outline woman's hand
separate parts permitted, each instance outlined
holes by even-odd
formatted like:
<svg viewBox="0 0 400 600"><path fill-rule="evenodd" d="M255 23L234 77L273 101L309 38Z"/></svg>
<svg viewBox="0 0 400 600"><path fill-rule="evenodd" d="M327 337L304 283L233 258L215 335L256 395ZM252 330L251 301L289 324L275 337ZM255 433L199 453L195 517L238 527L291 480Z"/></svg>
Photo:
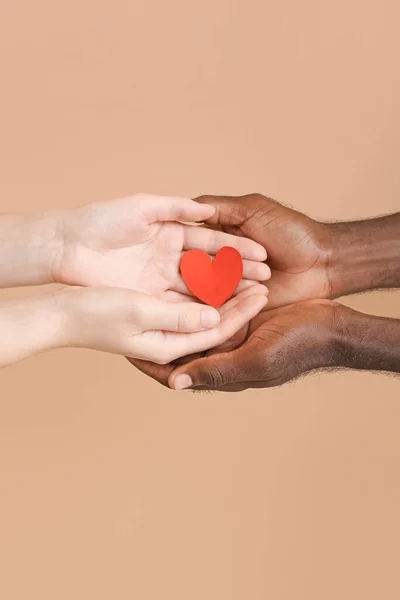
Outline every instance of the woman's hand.
<svg viewBox="0 0 400 600"><path fill-rule="evenodd" d="M243 289L252 283L268 279L270 275L269 267L265 264L266 252L262 245L249 239L210 229L183 224L179 222L202 222L214 214L215 208L184 198L155 196L141 194L108 202L93 204L62 214L60 221L62 246L54 266L54 277L57 282L71 285L122 287L161 297L168 290L190 294L180 275L179 264L184 251L196 248L202 249L214 256L222 246L234 246L240 253L244 261L244 279L238 289Z"/></svg>
<svg viewBox="0 0 400 600"><path fill-rule="evenodd" d="M0 346L0 366L5 366L36 353L60 347L81 347L129 356L165 364L181 356L204 351L220 344L232 337L235 333L264 308L267 302L267 293L264 285L255 285L243 291L224 305L221 315L216 309L191 301L182 302L179 294L170 293L165 300L121 288L66 288L54 293L23 300L6 302L0 305L0 330L7 343Z"/></svg>
<svg viewBox="0 0 400 600"><path fill-rule="evenodd" d="M270 277L270 268L262 262L266 260L266 251L258 242L221 232L178 222L202 222L214 214L215 208L184 198L168 197L139 194L127 198L92 204L70 211L57 211L27 215L0 215L0 288L58 283L77 286L97 286L120 287L158 296L169 290L190 294L179 273L180 258L185 250L200 248L213 255L223 246L234 246L244 258L244 274L239 289Z"/></svg>

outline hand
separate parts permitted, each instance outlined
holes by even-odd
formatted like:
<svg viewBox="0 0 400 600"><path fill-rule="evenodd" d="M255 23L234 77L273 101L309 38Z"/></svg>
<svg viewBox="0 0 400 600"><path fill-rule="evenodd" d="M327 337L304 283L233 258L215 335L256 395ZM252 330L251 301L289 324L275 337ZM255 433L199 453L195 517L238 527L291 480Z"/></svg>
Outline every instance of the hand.
<svg viewBox="0 0 400 600"><path fill-rule="evenodd" d="M84 347L138 358L162 364L168 363L184 355L203 351L222 343L232 336L261 310L267 303L266 287L260 284L249 287L225 304L221 316L216 309L196 302L169 302L137 292L118 288L67 288L54 295L54 302L58 312L64 315L64 319L59 319L63 326L58 342L58 346Z"/></svg>
<svg viewBox="0 0 400 600"><path fill-rule="evenodd" d="M285 305L311 298L323 298L329 296L329 284L327 271L329 253L328 248L329 233L325 224L317 222L302 214L281 205L269 198L256 194L239 197L202 196L196 199L199 204L211 206L215 209L214 215L205 222L212 227L218 227L226 233L233 234L239 238L248 237L266 248L268 253L268 261L272 268L272 275L268 285L269 292L268 309ZM150 363L134 360L129 361L142 371L165 385L176 365L164 366L160 368ZM249 325L246 325L221 347L215 351L227 351L233 349L243 342L248 334Z"/></svg>
<svg viewBox="0 0 400 600"><path fill-rule="evenodd" d="M314 300L266 311L254 318L250 325L247 338L243 345L233 351L213 354L179 367L169 375L169 385L175 389L180 389L192 386L199 389L216 389L220 391L239 391L250 388L272 387L281 385L309 371L323 367L334 366L337 360L337 347L335 343L335 320L341 312L342 306L330 300Z"/></svg>
<svg viewBox="0 0 400 600"><path fill-rule="evenodd" d="M242 346L230 352L212 354L181 366L169 374L169 385L176 389L191 387L195 389L214 389L220 391L239 391L249 388L261 388L278 386L316 369L342 367L351 369L400 373L400 320L368 315L356 311L330 300L314 300L267 311L254 318L250 326L248 338Z"/></svg>
<svg viewBox="0 0 400 600"><path fill-rule="evenodd" d="M296 211L281 205L275 201L259 194L251 194L246 196L232 197L204 196L197 198L197 202L214 207L216 212L205 223L214 226L219 226L224 232L252 239L266 248L268 255L268 262L272 270L271 280L268 284L270 294L268 309L309 299L330 297L330 288L328 274L328 267L330 255L330 232L328 224L318 222Z"/></svg>
<svg viewBox="0 0 400 600"><path fill-rule="evenodd" d="M179 273L179 262L184 251L199 247L213 256L224 245L236 247L244 259L244 279L238 289L243 289L257 281L269 278L270 268L262 262L266 259L266 250L254 241L206 228L182 224L175 221L198 222L210 218L215 212L214 208L185 198L165 197L146 195L137 195L127 198L89 205L61 215L60 224L62 247L54 266L54 277L58 282L71 285L121 287L160 297L165 293L172 291L185 294L190 294Z"/></svg>
<svg viewBox="0 0 400 600"><path fill-rule="evenodd" d="M189 387L196 389L215 389L219 391L238 391L255 387L270 387L280 385L307 371L324 366L331 366L337 358L335 340L335 320L344 310L351 311L339 304L329 300L313 300L262 312L232 338L219 347L212 350L202 357L187 357L183 360L167 365L156 365L143 361L131 360L135 366L161 383L174 389L183 389Z"/></svg>
<svg viewBox="0 0 400 600"><path fill-rule="evenodd" d="M315 368L332 366L398 372L400 368L399 346L400 321L362 315L339 304L321 299L381 287L397 287L399 280L399 236L400 214L360 222L327 224L317 222L270 199L255 194L238 198L206 196L196 199L216 207L216 214L206 222L211 226L220 227L226 232L247 236L264 245L267 249L272 270L268 308L276 308L260 315L218 348L211 350L206 358L188 357L169 365L156 365L143 361L130 360L136 367L161 383L181 388L191 385L190 376L195 386L233 391L253 387L266 387L282 383ZM369 333L369 341L364 339L366 329ZM185 376L183 380L174 379L179 375ZM318 300L303 301L314 297Z"/></svg>

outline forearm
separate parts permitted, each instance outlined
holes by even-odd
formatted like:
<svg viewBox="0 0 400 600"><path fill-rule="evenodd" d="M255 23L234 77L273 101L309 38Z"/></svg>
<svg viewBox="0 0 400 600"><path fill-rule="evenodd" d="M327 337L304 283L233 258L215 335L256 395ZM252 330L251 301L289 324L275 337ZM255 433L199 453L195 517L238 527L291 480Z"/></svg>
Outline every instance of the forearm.
<svg viewBox="0 0 400 600"><path fill-rule="evenodd" d="M19 361L32 355L62 346L66 328L65 317L54 300L54 294L49 294L38 297L34 297L0 303L0 368Z"/></svg>
<svg viewBox="0 0 400 600"><path fill-rule="evenodd" d="M329 240L329 253L328 276L332 298L374 289L400 287L400 212L389 216L363 221L330 224L326 226L327 236Z"/></svg>
<svg viewBox="0 0 400 600"><path fill-rule="evenodd" d="M0 215L0 288L9 287L39 285L54 282L53 267L61 251L61 213L50 212L30 215Z"/></svg>
<svg viewBox="0 0 400 600"><path fill-rule="evenodd" d="M386 318L364 314L346 307L341 306L334 312L331 345L334 350L333 366L362 370L381 371L400 373L400 319Z"/></svg>

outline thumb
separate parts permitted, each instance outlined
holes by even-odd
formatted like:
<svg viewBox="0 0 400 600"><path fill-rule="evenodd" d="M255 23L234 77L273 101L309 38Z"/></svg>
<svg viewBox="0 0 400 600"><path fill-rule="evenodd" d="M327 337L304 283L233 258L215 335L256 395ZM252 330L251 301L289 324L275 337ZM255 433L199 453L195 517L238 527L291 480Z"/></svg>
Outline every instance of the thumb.
<svg viewBox="0 0 400 600"><path fill-rule="evenodd" d="M159 299L146 296L145 301L141 303L139 319L142 330L156 330L185 333L189 333L202 331L213 328L219 325L221 318L219 313L215 308L194 302L166 302Z"/></svg>
<svg viewBox="0 0 400 600"><path fill-rule="evenodd" d="M170 375L168 380L170 387L176 390L185 389L191 387L204 387L212 389L217 389L226 385L258 380L261 374L257 358L258 358L256 350L251 342L248 342L236 350L229 352L213 355L195 360L179 367Z"/></svg>
<svg viewBox="0 0 400 600"><path fill-rule="evenodd" d="M203 222L210 218L216 210L205 204L200 204L191 199L183 197L143 195L141 198L143 207L143 214L149 224L157 222L173 221L192 222Z"/></svg>
<svg viewBox="0 0 400 600"><path fill-rule="evenodd" d="M234 227L239 227L244 224L247 219L254 214L252 199L253 195L243 196L222 196L204 195L195 199L197 203L213 207L215 212L211 217L207 219L207 224Z"/></svg>

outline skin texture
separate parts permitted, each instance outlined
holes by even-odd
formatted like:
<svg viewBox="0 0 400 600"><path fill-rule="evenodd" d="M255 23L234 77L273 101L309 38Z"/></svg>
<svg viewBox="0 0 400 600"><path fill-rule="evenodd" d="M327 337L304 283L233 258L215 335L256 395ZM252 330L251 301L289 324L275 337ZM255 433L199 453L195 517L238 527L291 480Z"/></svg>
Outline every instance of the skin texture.
<svg viewBox="0 0 400 600"><path fill-rule="evenodd" d="M213 215L215 209L186 198L138 194L130 197L87 205L74 210L30 215L8 215L0 217L0 254L4 259L0 265L0 287L11 287L52 283L79 286L104 286L130 289L160 297L167 292L190 294L179 273L179 263L184 251L194 248L200 248L213 255L224 245L233 246L239 251L244 261L243 280L238 289L242 289L257 282L270 277L270 269L264 262L267 254L264 248L256 242L206 228L183 224L176 221L201 222Z"/></svg>
<svg viewBox="0 0 400 600"><path fill-rule="evenodd" d="M214 215L207 220L207 224L219 228L225 232L254 240L267 249L268 262L272 272L271 279L268 283L269 291L269 307L272 308L308 299L325 298L330 295L328 268L331 252L328 242L329 238L327 225L316 221L271 199L259 194L251 194L246 196L234 197L203 196L196 199L200 203L212 206L215 210Z"/></svg>
<svg viewBox="0 0 400 600"><path fill-rule="evenodd" d="M62 346L78 346L141 358L163 364L186 354L204 351L228 340L267 304L266 286L255 283L271 274L265 262L266 250L256 242L217 231L183 223L201 222L213 215L215 209L186 198L143 195L88 205L72 211L21 216L4 216L0 218L0 287L42 284L56 282L69 284L72 288L36 299L0 304L1 334L11 341L0 353L0 366L10 364L34 353ZM189 293L179 273L179 262L184 251L193 248L201 248L213 255L224 245L235 246L244 258L244 278L221 316L216 309L196 303Z"/></svg>
<svg viewBox="0 0 400 600"><path fill-rule="evenodd" d="M400 287L400 213L391 215L362 221L346 223L334 223L329 226L329 236L331 249L328 273L332 298L374 289Z"/></svg>
<svg viewBox="0 0 400 600"><path fill-rule="evenodd" d="M0 345L0 367L9 365L37 353L62 347L81 347L144 359L162 364L167 363L189 353L204 351L229 339L266 305L265 286L258 284L240 292L226 304L221 316L216 309L193 302L170 302L134 291L118 288L65 288L54 293L25 299L0 303L0 329L7 344Z"/></svg>
<svg viewBox="0 0 400 600"><path fill-rule="evenodd" d="M318 222L259 194L251 194L243 197L225 197L203 196L196 201L211 204L217 211L206 223L227 232L249 237L266 247L272 272L269 288L268 310L254 319L227 342L208 352L206 357L189 356L169 365L158 366L139 361L130 361L138 368L164 385L179 389L194 386L198 389L217 389L221 391L237 391L251 387L268 387L282 384L314 369L330 367L341 367L399 372L400 364L400 338L399 321L362 315L327 299L355 292L382 287L400 287L400 216L396 215L360 222L327 224Z"/></svg>
<svg viewBox="0 0 400 600"><path fill-rule="evenodd" d="M137 292L116 288L98 288L94 287L77 290L69 290L55 298L57 307L67 315L68 325L63 333L63 345L90 348L102 351L142 358L162 365L189 353L200 352L222 343L227 340L265 307L267 300L263 286L255 285L243 291L226 303L226 308L221 316L216 309L192 302L172 303Z"/></svg>
<svg viewBox="0 0 400 600"><path fill-rule="evenodd" d="M338 367L393 372L400 372L400 320L381 318L363 314L330 300L311 300L262 312L252 320L244 342L234 350L227 345L225 352L217 351L180 365L176 363L162 366L144 362L147 373L162 384L177 389L191 388L201 390L213 390L231 392L240 391L250 388L265 388L278 386L316 369Z"/></svg>
<svg viewBox="0 0 400 600"><path fill-rule="evenodd" d="M230 234L182 224L176 221L197 222L205 220L214 214L215 209L186 198L163 197L140 194L135 196L114 201L89 205L64 216L62 223L63 246L54 268L55 278L63 283L75 285L102 285L122 287L161 297L167 290L190 295L179 272L179 264L184 251L197 248L207 251L212 257L224 245L233 246L239 251L244 261L243 281L239 289L270 276L269 267L265 264L266 252L262 246L253 240L239 238Z"/></svg>

